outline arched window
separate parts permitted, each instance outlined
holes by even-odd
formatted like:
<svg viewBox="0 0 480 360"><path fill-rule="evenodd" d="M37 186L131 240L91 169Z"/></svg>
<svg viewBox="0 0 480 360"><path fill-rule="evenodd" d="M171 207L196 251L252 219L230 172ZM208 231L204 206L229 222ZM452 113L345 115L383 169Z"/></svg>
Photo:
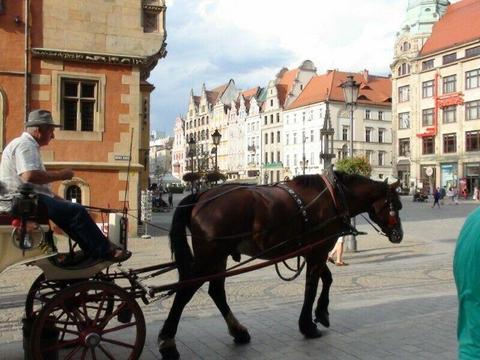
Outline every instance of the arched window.
<svg viewBox="0 0 480 360"><path fill-rule="evenodd" d="M81 190L79 186L75 185L71 185L66 189L65 194L65 196L66 200L75 202L80 204L82 203Z"/></svg>
<svg viewBox="0 0 480 360"><path fill-rule="evenodd" d="M410 74L410 70L411 68L410 64L404 63L398 67L398 76L402 76Z"/></svg>

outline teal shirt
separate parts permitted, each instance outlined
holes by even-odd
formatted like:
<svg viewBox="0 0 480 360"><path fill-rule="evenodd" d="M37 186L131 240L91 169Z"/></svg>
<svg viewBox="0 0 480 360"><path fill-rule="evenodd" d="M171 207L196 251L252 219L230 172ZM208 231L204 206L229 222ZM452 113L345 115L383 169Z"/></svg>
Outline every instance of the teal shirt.
<svg viewBox="0 0 480 360"><path fill-rule="evenodd" d="M461 230L456 246L453 265L454 275L458 296L459 305L457 331L457 336L459 348L458 352L460 360L476 360L480 359L480 207L468 216Z"/></svg>

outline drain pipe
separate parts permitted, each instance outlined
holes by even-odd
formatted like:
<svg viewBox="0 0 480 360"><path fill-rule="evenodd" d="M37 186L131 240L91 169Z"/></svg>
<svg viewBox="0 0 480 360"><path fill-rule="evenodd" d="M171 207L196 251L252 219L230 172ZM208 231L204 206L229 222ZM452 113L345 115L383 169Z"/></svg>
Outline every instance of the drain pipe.
<svg viewBox="0 0 480 360"><path fill-rule="evenodd" d="M24 25L25 45L24 64L25 68L24 73L24 120L26 123L27 119L29 110L29 62L30 45L29 47L30 29L29 25L30 17L30 0L24 0Z"/></svg>

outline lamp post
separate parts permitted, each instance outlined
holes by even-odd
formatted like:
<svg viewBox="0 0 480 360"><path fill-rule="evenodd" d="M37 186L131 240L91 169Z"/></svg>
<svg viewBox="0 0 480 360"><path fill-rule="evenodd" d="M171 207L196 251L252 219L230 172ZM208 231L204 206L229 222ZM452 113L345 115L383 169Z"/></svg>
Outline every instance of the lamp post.
<svg viewBox="0 0 480 360"><path fill-rule="evenodd" d="M193 178L194 168L194 158L196 150L196 142L193 137L194 136L191 136L188 142L189 155L191 159L191 170L192 176ZM191 192L193 195L194 191L194 182L192 179L191 186Z"/></svg>
<svg viewBox="0 0 480 360"><path fill-rule="evenodd" d="M353 137L354 133L353 128L353 122L354 108L356 104L358 97L360 84L355 81L352 75L348 75L346 81L341 85L343 92L346 106L351 108L350 109L350 158L353 158ZM347 250L353 251L357 251L356 237L352 234L347 241ZM352 218L354 228L355 226L355 218Z"/></svg>
<svg viewBox="0 0 480 360"><path fill-rule="evenodd" d="M217 154L218 146L220 142L222 136L218 129L215 129L214 134L213 132L212 137L213 143L215 147L215 171L218 171Z"/></svg>

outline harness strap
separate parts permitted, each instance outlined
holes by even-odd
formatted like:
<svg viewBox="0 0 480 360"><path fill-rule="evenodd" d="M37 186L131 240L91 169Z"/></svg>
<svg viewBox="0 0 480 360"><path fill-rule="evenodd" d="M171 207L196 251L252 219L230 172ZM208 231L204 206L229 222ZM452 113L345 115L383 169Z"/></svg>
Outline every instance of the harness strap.
<svg viewBox="0 0 480 360"><path fill-rule="evenodd" d="M321 177L323 180L329 192L334 203L335 207L337 210L339 209L334 192L334 190L332 184L328 178L324 175L322 173Z"/></svg>
<svg viewBox="0 0 480 360"><path fill-rule="evenodd" d="M307 209L299 195L292 189L287 185L284 183L279 183L275 185L286 191L291 197L294 201L298 207L303 219L305 225L309 222L307 214Z"/></svg>

